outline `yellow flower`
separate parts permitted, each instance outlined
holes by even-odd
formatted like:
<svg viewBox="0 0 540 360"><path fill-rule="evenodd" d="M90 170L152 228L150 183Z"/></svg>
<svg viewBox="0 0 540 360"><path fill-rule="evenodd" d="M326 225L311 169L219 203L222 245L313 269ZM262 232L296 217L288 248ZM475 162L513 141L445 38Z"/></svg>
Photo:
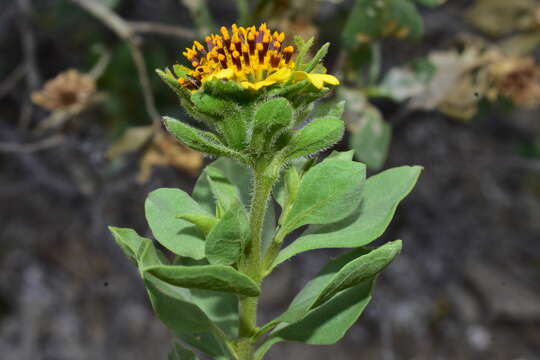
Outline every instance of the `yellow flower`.
<svg viewBox="0 0 540 360"><path fill-rule="evenodd" d="M309 73L302 71L295 71L293 74L293 81L301 81L307 79L317 88L322 89L326 83L333 85L339 85L340 83L338 79L332 75L327 74L315 73Z"/></svg>
<svg viewBox="0 0 540 360"><path fill-rule="evenodd" d="M258 27L253 26L246 28L232 25L231 29L222 26L220 35L213 34L205 38L206 47L196 40L191 48L187 48L183 53L192 65L192 69L188 68L186 77L177 80L180 84L194 91L198 89L207 81L218 79L233 80L241 84L244 88L258 90L263 87L286 82L295 66L292 57L295 51L294 46L282 46L286 35L282 32L272 32L265 23Z"/></svg>
<svg viewBox="0 0 540 360"><path fill-rule="evenodd" d="M187 74L177 80L181 85L193 91L197 91L205 82L215 80L223 80L234 81L240 84L243 88L255 91L276 84L290 84L307 79L318 89L323 89L325 84L339 85L339 80L333 75L300 71L294 71L296 65L292 58L296 50L293 45L284 46L285 34L269 30L265 23L257 27L253 26L245 28L233 24L231 28L221 27L219 35L213 34L205 37L206 46L195 40L193 46L182 53L191 63L192 69L181 65L180 69Z"/></svg>
<svg viewBox="0 0 540 360"><path fill-rule="evenodd" d="M284 82L288 80L290 76L292 71L288 68L283 68L268 76L266 79L254 83L247 81L241 82L242 86L248 89L258 90L263 87L275 84L275 83Z"/></svg>

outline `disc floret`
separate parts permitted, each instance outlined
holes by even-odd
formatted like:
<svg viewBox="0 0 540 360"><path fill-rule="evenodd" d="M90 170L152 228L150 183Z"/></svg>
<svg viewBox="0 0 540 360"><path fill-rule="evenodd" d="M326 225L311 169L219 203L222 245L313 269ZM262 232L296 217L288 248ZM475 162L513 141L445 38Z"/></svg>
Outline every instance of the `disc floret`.
<svg viewBox="0 0 540 360"><path fill-rule="evenodd" d="M271 30L264 23L258 27L239 27L234 23L230 29L223 26L220 30L220 34L214 34L204 37L205 46L198 41L194 41L193 46L182 53L192 66L191 68L183 67L186 76L177 79L181 86L193 91L198 90L205 82L213 80L231 80L240 84L247 89L256 90L278 83L288 83L297 81L298 77L296 66L293 56L297 51L296 47L285 43L286 38L285 33ZM324 82L334 85L340 83L333 77L327 74ZM318 82L312 82L316 87L321 88L324 83Z"/></svg>

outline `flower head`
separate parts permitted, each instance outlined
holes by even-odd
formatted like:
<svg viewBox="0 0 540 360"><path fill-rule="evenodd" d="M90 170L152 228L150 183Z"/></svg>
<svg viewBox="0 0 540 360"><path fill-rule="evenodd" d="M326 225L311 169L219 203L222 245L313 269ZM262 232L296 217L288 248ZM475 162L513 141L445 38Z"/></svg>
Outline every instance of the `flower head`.
<svg viewBox="0 0 540 360"><path fill-rule="evenodd" d="M297 51L293 45L285 45L285 33L269 30L265 23L257 27L253 26L246 28L237 26L233 24L231 28L221 27L219 35L213 34L205 38L206 46L195 40L193 46L185 50L183 54L191 64L192 68L182 67L185 76L180 77L178 81L182 86L193 91L198 90L205 82L213 80L232 80L242 85L244 89L256 90L279 83L288 83L308 79L316 88L321 89L324 83L337 84L337 79L330 75L325 76L333 78L328 81L315 77L298 75L295 70L297 66L293 60L293 54Z"/></svg>

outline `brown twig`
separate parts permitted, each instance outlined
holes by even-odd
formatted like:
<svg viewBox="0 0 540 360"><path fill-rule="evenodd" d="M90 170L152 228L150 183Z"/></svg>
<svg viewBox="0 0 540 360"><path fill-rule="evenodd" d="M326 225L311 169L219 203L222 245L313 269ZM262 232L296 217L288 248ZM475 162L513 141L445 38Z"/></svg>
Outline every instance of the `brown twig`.
<svg viewBox="0 0 540 360"><path fill-rule="evenodd" d="M4 80L0 85L0 98L1 98L10 92L25 75L25 65L21 64L14 69Z"/></svg>
<svg viewBox="0 0 540 360"><path fill-rule="evenodd" d="M36 50L36 43L34 33L29 22L29 18L32 11L31 0L17 0L18 7L21 14L21 18L18 22L21 39L24 58L25 74L29 94L30 93L38 88L40 83L40 78L37 65ZM20 114L18 125L22 128L26 128L30 121L33 110L29 95L24 101Z"/></svg>
<svg viewBox="0 0 540 360"><path fill-rule="evenodd" d="M111 56L111 52L107 49L102 49L100 57L96 63L88 73L87 75L91 77L95 80L99 79L103 74L108 66L110 62Z"/></svg>
<svg viewBox="0 0 540 360"><path fill-rule="evenodd" d="M120 38L126 42L129 48L136 67L146 108L147 114L152 120L153 125L156 132L161 128L161 117L156 108L144 57L140 48L141 39L137 35L130 23L120 17L100 2L85 0L70 0L91 14L117 34Z"/></svg>
<svg viewBox="0 0 540 360"><path fill-rule="evenodd" d="M132 21L128 23L136 33L141 34L156 34L177 37L187 39L192 39L198 36L196 32L191 29L173 25L152 22L138 21Z"/></svg>
<svg viewBox="0 0 540 360"><path fill-rule="evenodd" d="M64 141L64 137L60 135L55 135L50 137L34 143L27 143L27 144L7 142L0 142L0 152L19 153L31 153L47 149L56 146L60 144Z"/></svg>

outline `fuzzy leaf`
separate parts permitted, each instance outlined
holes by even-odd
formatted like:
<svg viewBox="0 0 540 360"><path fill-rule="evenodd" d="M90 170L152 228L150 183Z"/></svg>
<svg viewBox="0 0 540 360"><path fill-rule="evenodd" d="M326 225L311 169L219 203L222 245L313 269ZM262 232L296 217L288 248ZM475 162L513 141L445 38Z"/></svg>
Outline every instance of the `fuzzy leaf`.
<svg viewBox="0 0 540 360"><path fill-rule="evenodd" d="M190 69L185 66L179 64L175 64L173 65L173 69L174 75L178 78L187 78L188 72L189 74Z"/></svg>
<svg viewBox="0 0 540 360"><path fill-rule="evenodd" d="M201 308L214 323L232 339L237 338L238 334L238 320L239 316L238 309L238 296L231 293L219 292L208 290L194 289L190 289L192 300L195 303Z"/></svg>
<svg viewBox="0 0 540 360"><path fill-rule="evenodd" d="M249 220L244 206L238 200L231 205L224 215L211 230L206 239L206 244L205 251L206 257L211 264L226 265L231 265L237 262L244 244L248 240L249 232Z"/></svg>
<svg viewBox="0 0 540 360"><path fill-rule="evenodd" d="M258 107L255 116L251 145L255 153L259 153L263 150L263 146L267 143L271 143L274 136L278 131L289 126L293 119L293 109L287 99L283 98L274 98L264 103Z"/></svg>
<svg viewBox="0 0 540 360"><path fill-rule="evenodd" d="M402 247L401 240L391 242L387 243L348 263L337 273L321 292L312 306L316 307L324 303L341 291L349 288L369 280L386 268L400 252Z"/></svg>
<svg viewBox="0 0 540 360"><path fill-rule="evenodd" d="M298 322L306 316L309 311L323 304L340 292L344 290L362 283L372 281L395 257L401 249L401 241L390 242L372 250L361 248L355 249L347 252L334 259L330 260L324 268L310 281L306 285L296 296L291 303L287 311L271 322L277 324L281 322L290 323Z"/></svg>
<svg viewBox="0 0 540 360"><path fill-rule="evenodd" d="M255 353L255 360L261 360L273 344L283 341L296 341L308 344L323 345L333 344L340 340L345 334L348 329L353 325L371 300L371 293L373 282L369 281L357 285L342 292L323 305L312 310L302 320L283 327L273 332Z"/></svg>
<svg viewBox="0 0 540 360"><path fill-rule="evenodd" d="M246 107L240 111L231 112L222 120L217 122L216 124L219 128L228 145L235 149L240 150L244 150L247 144L248 125L252 110L250 107Z"/></svg>
<svg viewBox="0 0 540 360"><path fill-rule="evenodd" d="M315 68L315 66L319 64L326 55L328 52L328 48L329 50L330 43L325 43L317 52L313 58L311 59L309 63L308 62L302 70L309 73Z"/></svg>
<svg viewBox="0 0 540 360"><path fill-rule="evenodd" d="M189 100L191 94L189 90L178 83L177 79L173 75L168 68L164 71L157 69L156 68L156 72L161 79L180 97L185 100Z"/></svg>
<svg viewBox="0 0 540 360"><path fill-rule="evenodd" d="M191 100L195 105L201 112L206 113L213 116L220 116L222 117L231 113L237 110L237 105L233 102L217 97L210 95L203 91L197 91L191 94Z"/></svg>
<svg viewBox="0 0 540 360"><path fill-rule="evenodd" d="M329 261L314 278L310 280L294 298L286 311L271 322L277 324L281 322L290 323L296 322L304 318L314 305L321 293L328 285L335 276L339 272L349 263L369 253L369 249L359 248L347 252Z"/></svg>
<svg viewBox="0 0 540 360"><path fill-rule="evenodd" d="M247 161L245 156L223 145L215 135L209 132L197 129L186 124L178 120L168 117L164 118L166 129L178 140L192 149L212 155L222 155L238 159L242 161Z"/></svg>
<svg viewBox="0 0 540 360"><path fill-rule="evenodd" d="M303 235L288 246L282 249L274 263L273 267L302 252L322 248L348 248L364 246L376 239L384 232L391 220L399 203L410 193L418 179L422 168L417 166L405 166L387 170L367 179L364 188L364 195L359 207L352 214L340 221L331 224L310 226Z"/></svg>
<svg viewBox="0 0 540 360"><path fill-rule="evenodd" d="M210 185L208 181L207 174L209 167L219 169L226 178L230 184L234 185L235 189L229 191L225 191L225 194L234 194L239 193L239 196L246 209L248 208L251 200L252 184L253 181L250 169L234 160L222 157L211 163L203 171L196 183L193 192L193 198L204 207L208 211L213 213L216 207L215 200ZM263 249L272 239L276 223L275 216L275 209L271 206L267 207L263 230Z"/></svg>
<svg viewBox="0 0 540 360"><path fill-rule="evenodd" d="M193 198L206 210L212 214L216 208L216 195L215 197L208 178L209 172L214 175L216 169L221 172L220 176L226 179L223 186L226 186L225 193L226 194L232 191L234 195L238 194L243 204L247 207L250 201L251 177L249 169L234 160L223 157L221 157L208 165L202 172L195 185L193 191ZM229 187L227 184L234 184L235 188ZM214 182L214 190L218 191Z"/></svg>
<svg viewBox="0 0 540 360"><path fill-rule="evenodd" d="M260 293L260 289L252 279L229 266L217 265L196 265L192 266L172 265L167 265L163 266L151 266L142 270L148 272L161 280L173 285L188 288L228 292L246 296L258 296Z"/></svg>
<svg viewBox="0 0 540 360"><path fill-rule="evenodd" d="M144 278L145 284L154 310L159 319L178 336L191 345L214 357L227 358L231 358L231 355L227 348L225 335L219 329L198 306L187 300L190 297L189 290L170 285L160 280L148 273L144 273Z"/></svg>
<svg viewBox="0 0 540 360"><path fill-rule="evenodd" d="M290 141L288 146L285 150L286 158L289 160L302 156L310 155L325 149L333 145L340 140L344 132L344 122L338 118L330 116L316 119L307 125L295 132Z"/></svg>
<svg viewBox="0 0 540 360"><path fill-rule="evenodd" d="M195 226L188 221L176 218L178 214L187 213L193 214L208 215L188 194L181 190L169 188L163 188L154 191L149 194L145 203L145 211L147 220L156 240L169 250L178 255L200 259L204 258L204 234Z"/></svg>
<svg viewBox="0 0 540 360"><path fill-rule="evenodd" d="M297 194L290 210L282 222L282 226L287 233L303 225L310 224L325 224L338 221L348 216L357 208L362 196L363 185L365 180L365 166L357 162L328 159L313 167L302 177Z"/></svg>
<svg viewBox="0 0 540 360"><path fill-rule="evenodd" d="M295 44L298 50L298 54L295 61L296 65L295 70L302 70L305 65L303 60L305 56L313 45L314 41L313 37L308 40L309 41L305 41L300 37L295 35L294 40Z"/></svg>
<svg viewBox="0 0 540 360"><path fill-rule="evenodd" d="M343 160L352 161L354 157L354 150L347 150L349 151L342 152L336 151L332 151L332 153L326 158L328 159L332 159Z"/></svg>
<svg viewBox="0 0 540 360"><path fill-rule="evenodd" d="M309 344L326 345L335 343L343 337L346 332L356 321L371 299L372 281L368 281L357 285L346 290L337 295L324 304L311 310L302 320L287 326L275 332L271 337L278 337L290 341L297 341Z"/></svg>
<svg viewBox="0 0 540 360"><path fill-rule="evenodd" d="M224 175L222 171L212 166L208 166L205 170L207 179L209 183L212 192L215 198L224 210L227 210L235 203L240 200L240 196L239 191L237 187L230 183L229 179Z"/></svg>

